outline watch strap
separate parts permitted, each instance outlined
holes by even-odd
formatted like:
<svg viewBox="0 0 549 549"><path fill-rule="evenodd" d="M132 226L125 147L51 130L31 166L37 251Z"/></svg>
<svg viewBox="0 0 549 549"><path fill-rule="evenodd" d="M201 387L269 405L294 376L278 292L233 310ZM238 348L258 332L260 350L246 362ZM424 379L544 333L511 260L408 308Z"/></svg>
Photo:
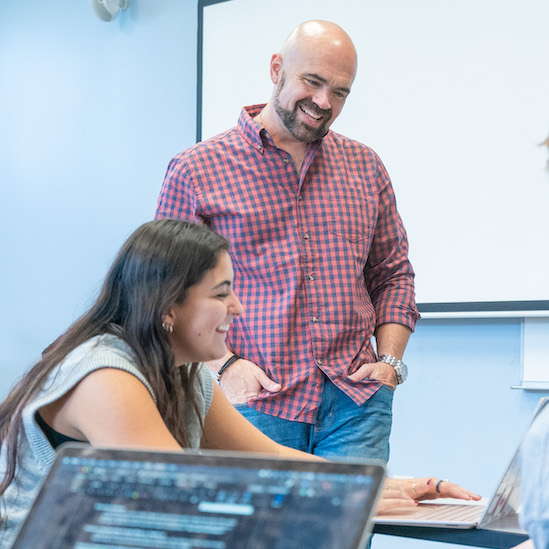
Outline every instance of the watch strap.
<svg viewBox="0 0 549 549"><path fill-rule="evenodd" d="M397 377L398 384L402 384L406 378L407 367L405 363L401 360L388 354L383 354L377 359L381 362L387 363L392 366L395 370ZM404 372L404 376L402 375Z"/></svg>

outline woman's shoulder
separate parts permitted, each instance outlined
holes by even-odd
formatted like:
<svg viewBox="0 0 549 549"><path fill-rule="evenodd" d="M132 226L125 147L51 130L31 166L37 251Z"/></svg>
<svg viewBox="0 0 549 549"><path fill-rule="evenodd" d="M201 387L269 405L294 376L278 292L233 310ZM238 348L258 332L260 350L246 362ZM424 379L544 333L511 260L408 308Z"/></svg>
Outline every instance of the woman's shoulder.
<svg viewBox="0 0 549 549"><path fill-rule="evenodd" d="M52 463L55 454L36 422L35 415L39 409L50 404L65 395L85 378L97 370L106 369L113 369L122 370L131 374L143 384L156 404L156 396L151 386L143 374L139 369L134 354L128 344L118 337L111 334L104 334L91 338L75 348L52 370L40 391L25 407L22 413L23 424L29 444L37 460L44 464Z"/></svg>
<svg viewBox="0 0 549 549"><path fill-rule="evenodd" d="M100 334L89 339L75 348L53 369L44 385L43 390L47 391L51 388L60 384L70 384L97 369L109 367L122 369L136 374L139 378L143 377L138 368L135 354L127 343L118 336L111 334Z"/></svg>
<svg viewBox="0 0 549 549"><path fill-rule="evenodd" d="M44 391L49 391L51 387L60 386L70 387L89 374L99 369L110 368L122 370L130 373L136 377L144 384L155 400L152 388L139 368L135 353L123 339L113 334L102 334L93 337L83 343L70 352L60 364L54 369L49 377L48 382L44 387Z"/></svg>

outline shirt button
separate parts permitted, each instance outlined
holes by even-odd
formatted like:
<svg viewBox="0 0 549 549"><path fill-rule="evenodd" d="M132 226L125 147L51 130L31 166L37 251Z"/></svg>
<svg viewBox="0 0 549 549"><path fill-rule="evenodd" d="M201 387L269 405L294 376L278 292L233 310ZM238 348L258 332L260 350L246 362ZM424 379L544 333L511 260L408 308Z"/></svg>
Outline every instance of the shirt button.
<svg viewBox="0 0 549 549"><path fill-rule="evenodd" d="M298 197L298 201L303 201L303 198L300 194Z"/></svg>
<svg viewBox="0 0 549 549"><path fill-rule="evenodd" d="M304 235L304 239L307 239L305 240L309 239L309 234L306 232Z"/></svg>
<svg viewBox="0 0 549 549"><path fill-rule="evenodd" d="M317 323L319 322L319 318L315 316L313 318L312 316L312 321L313 323Z"/></svg>
<svg viewBox="0 0 549 549"><path fill-rule="evenodd" d="M314 275L308 275L308 279L311 281L314 281L315 279Z"/></svg>
<svg viewBox="0 0 549 549"><path fill-rule="evenodd" d="M317 364L319 365L323 365L324 363L320 358L318 361L317 359Z"/></svg>
<svg viewBox="0 0 549 549"><path fill-rule="evenodd" d="M288 158L284 158L283 161L286 165L287 164L289 163L289 159Z"/></svg>

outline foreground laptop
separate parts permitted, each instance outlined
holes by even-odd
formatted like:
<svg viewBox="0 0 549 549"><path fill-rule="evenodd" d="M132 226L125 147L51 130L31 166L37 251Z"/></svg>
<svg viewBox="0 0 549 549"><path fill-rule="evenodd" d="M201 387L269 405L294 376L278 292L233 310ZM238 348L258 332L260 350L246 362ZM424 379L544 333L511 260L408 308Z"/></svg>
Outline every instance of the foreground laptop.
<svg viewBox="0 0 549 549"><path fill-rule="evenodd" d="M385 472L383 465L371 463L285 460L249 454L217 452L197 453L177 453L100 449L68 443L62 447L13 545L13 549L103 549L126 548L184 549L199 548L215 549L266 548L358 549L365 546L369 536L370 518L382 486Z"/></svg>
<svg viewBox="0 0 549 549"><path fill-rule="evenodd" d="M549 405L549 397L541 399L526 430L523 435L514 454L491 497L480 502L473 502L455 503L457 500L446 500L453 503L439 502L423 502L410 511L403 511L393 515L383 515L377 516L373 519L376 524L382 524L400 526L417 526L472 529L470 528L480 528L512 533L525 534L519 525L521 473L520 468L520 448L535 418L544 407Z"/></svg>

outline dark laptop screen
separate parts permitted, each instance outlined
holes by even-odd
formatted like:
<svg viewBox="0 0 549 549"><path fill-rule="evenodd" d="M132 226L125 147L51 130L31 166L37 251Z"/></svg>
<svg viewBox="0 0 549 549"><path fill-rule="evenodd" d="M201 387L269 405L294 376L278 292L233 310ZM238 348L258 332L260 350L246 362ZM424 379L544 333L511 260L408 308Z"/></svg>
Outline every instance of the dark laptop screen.
<svg viewBox="0 0 549 549"><path fill-rule="evenodd" d="M383 468L375 465L340 463L323 463L277 460L231 454L210 454L204 455L90 450L68 451L57 460L13 549L43 549L115 549L123 548L188 549L193 548L230 549L359 548L383 475Z"/></svg>

